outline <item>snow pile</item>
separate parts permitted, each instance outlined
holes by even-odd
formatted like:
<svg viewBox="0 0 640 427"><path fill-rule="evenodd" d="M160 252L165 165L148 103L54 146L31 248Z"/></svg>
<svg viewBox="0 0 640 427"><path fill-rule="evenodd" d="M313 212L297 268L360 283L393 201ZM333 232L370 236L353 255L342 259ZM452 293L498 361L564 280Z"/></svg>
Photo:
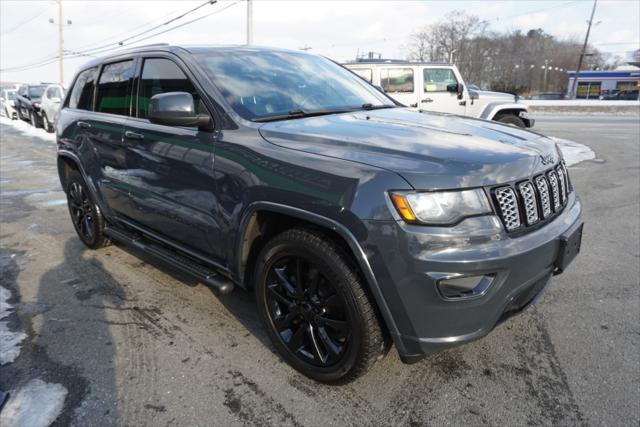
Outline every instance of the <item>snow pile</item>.
<svg viewBox="0 0 640 427"><path fill-rule="evenodd" d="M8 321L6 319L10 314L12 310L12 306L8 302L11 296L10 290L0 286L0 365L2 365L13 362L19 354L22 341L26 338L26 334L22 332L18 332L10 331L8 327Z"/></svg>
<svg viewBox="0 0 640 427"><path fill-rule="evenodd" d="M574 99L570 100L520 100L520 102L530 106L546 106L569 107L577 106L584 107L636 107L640 106L640 101L628 100L604 100L594 99L590 100L584 99Z"/></svg>
<svg viewBox="0 0 640 427"><path fill-rule="evenodd" d="M55 143L56 141L55 133L47 133L44 129L40 128L36 128L29 123L21 120L12 120L4 116L0 116L0 124L10 126L26 136L32 137L36 137L42 139L46 141Z"/></svg>
<svg viewBox="0 0 640 427"><path fill-rule="evenodd" d="M561 150L567 166L571 166L586 160L591 160L596 158L595 154L588 146L569 140L553 137L548 137L558 144Z"/></svg>
<svg viewBox="0 0 640 427"><path fill-rule="evenodd" d="M0 424L4 427L20 427L24 426L35 427L47 427L56 419L63 409L65 399L68 392L66 388L59 384L47 383L39 379L35 379L30 381L18 390L11 393L10 399L0 413Z"/></svg>

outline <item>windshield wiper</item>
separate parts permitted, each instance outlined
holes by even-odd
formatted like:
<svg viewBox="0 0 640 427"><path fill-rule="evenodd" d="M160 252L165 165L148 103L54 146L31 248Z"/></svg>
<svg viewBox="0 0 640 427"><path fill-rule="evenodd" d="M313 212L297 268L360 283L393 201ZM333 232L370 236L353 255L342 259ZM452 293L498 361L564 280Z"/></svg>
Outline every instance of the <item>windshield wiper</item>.
<svg viewBox="0 0 640 427"><path fill-rule="evenodd" d="M374 105L370 103L364 103L366 104L362 104L361 108L364 110L374 110L379 109L396 108L396 106L394 105L383 105L385 104L379 105Z"/></svg>
<svg viewBox="0 0 640 427"><path fill-rule="evenodd" d="M285 114L254 118L252 121L257 122L266 122L282 120L291 119L310 117L326 115L350 112L354 109L331 109L323 110L305 111L301 109L295 109L291 110Z"/></svg>

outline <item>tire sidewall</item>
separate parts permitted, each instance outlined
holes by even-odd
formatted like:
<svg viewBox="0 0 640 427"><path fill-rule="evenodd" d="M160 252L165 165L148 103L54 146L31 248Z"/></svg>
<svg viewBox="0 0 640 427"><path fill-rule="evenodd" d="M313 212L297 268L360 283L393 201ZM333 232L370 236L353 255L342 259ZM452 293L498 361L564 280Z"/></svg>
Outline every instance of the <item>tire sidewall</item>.
<svg viewBox="0 0 640 427"><path fill-rule="evenodd" d="M524 122L518 117L512 114L507 114L500 117L498 117L497 121L503 124L507 124L515 126L519 128L524 128Z"/></svg>
<svg viewBox="0 0 640 427"><path fill-rule="evenodd" d="M70 176L66 183L67 205L70 217L71 217L74 228L81 241L87 246L91 248L95 248L99 246L101 235L100 223L99 218L100 213L94 201L91 193L86 183L82 177L78 172L74 172ZM70 194L70 188L73 183L79 183L82 187L89 200L93 219L93 239L90 241L86 240L82 234L73 218L73 214L71 208L69 192Z"/></svg>
<svg viewBox="0 0 640 427"><path fill-rule="evenodd" d="M349 269L344 262L336 261L333 257L306 241L286 240L278 236L264 248L258 258L255 270L254 287L258 310L270 337L280 356L284 358L292 367L305 375L322 382L335 382L346 376L356 364L363 344L363 329L362 318L357 305L347 283L348 275L343 269ZM306 363L293 354L275 331L267 308L266 297L266 280L269 269L278 259L289 255L300 256L317 264L332 282L333 286L342 299L350 328L349 344L346 352L338 363L329 367L319 367Z"/></svg>

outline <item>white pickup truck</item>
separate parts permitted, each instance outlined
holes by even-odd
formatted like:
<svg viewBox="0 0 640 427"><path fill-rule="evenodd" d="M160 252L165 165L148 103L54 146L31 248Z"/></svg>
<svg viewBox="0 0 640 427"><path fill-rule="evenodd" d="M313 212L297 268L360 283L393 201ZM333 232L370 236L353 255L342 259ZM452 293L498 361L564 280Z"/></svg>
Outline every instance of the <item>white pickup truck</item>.
<svg viewBox="0 0 640 427"><path fill-rule="evenodd" d="M522 127L532 127L535 121L528 116L528 106L518 101L517 96L510 94L468 89L456 65L437 63L422 63L393 60L372 60L342 64L347 68L375 86L381 89L399 103L422 110L468 116L489 120L493 120Z"/></svg>

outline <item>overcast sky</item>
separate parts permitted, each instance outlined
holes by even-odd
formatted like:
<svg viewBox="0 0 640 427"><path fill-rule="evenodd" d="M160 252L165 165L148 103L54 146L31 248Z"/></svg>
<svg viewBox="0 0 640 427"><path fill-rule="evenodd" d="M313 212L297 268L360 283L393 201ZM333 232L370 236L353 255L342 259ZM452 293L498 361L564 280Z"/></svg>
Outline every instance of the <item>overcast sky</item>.
<svg viewBox="0 0 640 427"><path fill-rule="evenodd" d="M337 60L354 59L358 50L380 52L385 57L404 58L410 34L421 27L438 20L452 10L464 10L490 22L492 30L504 30L541 28L552 35L583 40L593 1L589 0L567 1L343 1L286 1L254 0L254 43L258 45L292 48L311 47L310 52L325 55ZM63 0L64 21L71 20L64 30L65 50L75 52L101 46L117 46L117 42L151 28L203 3L203 1L97 1ZM55 1L0 0L0 69L7 69L43 62L57 55L58 43L57 25L48 22L50 18L58 20L58 7ZM202 8L169 25L156 29L151 34L209 13L220 11L192 24L140 42L144 44L165 42L179 44L243 44L246 40L246 1L225 0ZM622 55L627 51L640 48L640 0L599 0L595 20L600 22L592 31L590 40L599 50ZM0 81L59 81L58 62L26 70L0 72ZM88 57L66 59L64 80L68 84L78 66L87 61Z"/></svg>

